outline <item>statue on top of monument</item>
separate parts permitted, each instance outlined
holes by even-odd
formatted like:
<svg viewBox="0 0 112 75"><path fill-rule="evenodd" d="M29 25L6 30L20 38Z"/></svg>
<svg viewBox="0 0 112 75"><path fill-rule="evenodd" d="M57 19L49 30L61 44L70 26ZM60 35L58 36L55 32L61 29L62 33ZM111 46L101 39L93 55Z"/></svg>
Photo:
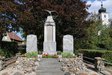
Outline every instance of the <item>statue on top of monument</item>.
<svg viewBox="0 0 112 75"><path fill-rule="evenodd" d="M58 13L56 11L44 10L45 11L49 13L50 15L51 17L52 15L52 13Z"/></svg>
<svg viewBox="0 0 112 75"><path fill-rule="evenodd" d="M49 16L52 16L54 19L58 16L56 11L44 10L45 11L49 13ZM54 15L54 13L55 13L55 14Z"/></svg>

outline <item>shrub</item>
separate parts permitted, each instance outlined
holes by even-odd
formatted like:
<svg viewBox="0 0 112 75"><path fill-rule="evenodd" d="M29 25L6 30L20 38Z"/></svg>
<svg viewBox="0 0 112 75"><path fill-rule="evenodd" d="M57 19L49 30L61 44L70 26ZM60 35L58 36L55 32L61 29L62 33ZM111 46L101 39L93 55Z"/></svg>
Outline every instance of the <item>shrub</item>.
<svg viewBox="0 0 112 75"><path fill-rule="evenodd" d="M28 52L30 53L26 53L26 57L31 58L36 58L38 56L38 52Z"/></svg>
<svg viewBox="0 0 112 75"><path fill-rule="evenodd" d="M108 62L112 63L112 52L106 52L102 55L102 59L103 58Z"/></svg>
<svg viewBox="0 0 112 75"><path fill-rule="evenodd" d="M104 54L106 50L95 50L89 49L91 50L87 49L80 49L79 51L81 54L82 52L84 56L92 58L96 57L100 57Z"/></svg>
<svg viewBox="0 0 112 75"><path fill-rule="evenodd" d="M2 43L0 51L0 55L1 55L7 58L10 57L14 56L18 51L18 46L16 42L8 42L2 41Z"/></svg>
<svg viewBox="0 0 112 75"><path fill-rule="evenodd" d="M83 55L87 57L95 59L93 58L97 57L101 57L105 59L107 61L112 63L112 51L110 50L92 50L84 49L80 49L79 52L83 53Z"/></svg>
<svg viewBox="0 0 112 75"><path fill-rule="evenodd" d="M14 53L4 49L0 49L0 56L3 56L7 58L11 57L15 54Z"/></svg>
<svg viewBox="0 0 112 75"><path fill-rule="evenodd" d="M70 52L62 52L62 54L61 54L63 58L70 58L74 56L74 54Z"/></svg>
<svg viewBox="0 0 112 75"><path fill-rule="evenodd" d="M0 56L6 56L3 54L5 54L3 49L0 49Z"/></svg>

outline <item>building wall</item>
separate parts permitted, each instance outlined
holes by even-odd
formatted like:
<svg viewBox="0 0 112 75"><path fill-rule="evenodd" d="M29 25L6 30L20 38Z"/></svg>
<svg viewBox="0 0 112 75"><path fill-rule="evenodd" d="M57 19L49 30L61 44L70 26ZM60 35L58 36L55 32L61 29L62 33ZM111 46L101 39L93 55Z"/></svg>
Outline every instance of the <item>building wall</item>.
<svg viewBox="0 0 112 75"><path fill-rule="evenodd" d="M109 23L109 18L108 13L101 13L100 15L99 13L99 18L102 22L103 25L107 25L108 27Z"/></svg>
<svg viewBox="0 0 112 75"><path fill-rule="evenodd" d="M8 37L8 33L6 33L6 36L3 36L2 41L6 41L11 42L11 40L9 36Z"/></svg>

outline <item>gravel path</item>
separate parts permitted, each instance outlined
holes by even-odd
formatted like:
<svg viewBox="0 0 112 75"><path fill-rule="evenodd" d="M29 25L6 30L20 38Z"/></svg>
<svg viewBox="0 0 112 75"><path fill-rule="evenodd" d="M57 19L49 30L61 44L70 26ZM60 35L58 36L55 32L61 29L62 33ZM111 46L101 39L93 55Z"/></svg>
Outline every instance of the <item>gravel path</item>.
<svg viewBox="0 0 112 75"><path fill-rule="evenodd" d="M64 73L65 72L61 71L60 67L61 69L61 64L59 63L57 59L51 58L42 58L39 64L40 64L38 70L37 71L37 75L64 75Z"/></svg>

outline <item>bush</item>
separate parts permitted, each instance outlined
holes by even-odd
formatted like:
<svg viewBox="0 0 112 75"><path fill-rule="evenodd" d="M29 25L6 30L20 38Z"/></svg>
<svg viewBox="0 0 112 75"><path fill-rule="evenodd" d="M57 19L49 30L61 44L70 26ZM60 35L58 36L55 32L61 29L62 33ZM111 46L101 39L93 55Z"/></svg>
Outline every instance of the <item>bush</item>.
<svg viewBox="0 0 112 75"><path fill-rule="evenodd" d="M84 56L92 58L97 57L101 57L105 52L105 50L90 50L86 49L82 49L78 51L81 53L83 53Z"/></svg>
<svg viewBox="0 0 112 75"><path fill-rule="evenodd" d="M64 52L61 54L63 58L71 58L75 55L73 53L69 52Z"/></svg>
<svg viewBox="0 0 112 75"><path fill-rule="evenodd" d="M93 58L97 57L101 57L105 59L106 61L111 62L112 62L112 51L110 50L92 50L84 49L80 49L79 52L83 53L83 55L87 57L95 59Z"/></svg>
<svg viewBox="0 0 112 75"><path fill-rule="evenodd" d="M0 55L7 57L6 58L14 56L18 51L18 46L16 42L8 42L2 41L2 43L0 51Z"/></svg>
<svg viewBox="0 0 112 75"><path fill-rule="evenodd" d="M0 56L6 56L3 54L5 54L3 49L0 49Z"/></svg>
<svg viewBox="0 0 112 75"><path fill-rule="evenodd" d="M112 52L105 52L105 54L103 54L102 58L106 59L106 61L112 63Z"/></svg>
<svg viewBox="0 0 112 75"><path fill-rule="evenodd" d="M30 52L25 54L27 58L36 58L38 56L38 52Z"/></svg>

